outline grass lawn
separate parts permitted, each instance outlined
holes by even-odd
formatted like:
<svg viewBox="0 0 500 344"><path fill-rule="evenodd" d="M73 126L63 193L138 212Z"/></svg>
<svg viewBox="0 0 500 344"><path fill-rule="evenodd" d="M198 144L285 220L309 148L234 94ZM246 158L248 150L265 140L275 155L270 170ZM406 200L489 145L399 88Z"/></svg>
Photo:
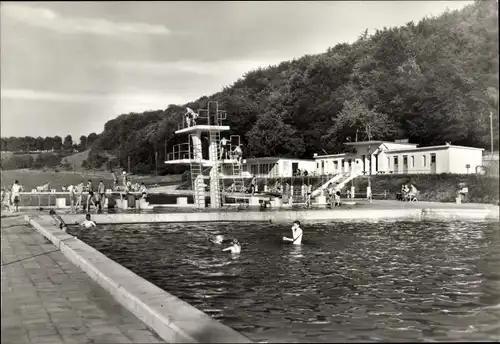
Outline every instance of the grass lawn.
<svg viewBox="0 0 500 344"><path fill-rule="evenodd" d="M87 182L90 178L94 185L98 185L99 181L102 179L107 188L111 188L113 184L113 180L112 175L108 172L101 171L71 172L60 172L22 169L24 170L11 170L1 171L1 181L2 187L11 186L16 179L23 185L26 191L30 191L37 186L41 186L47 182L51 183L51 188L60 191L62 186L74 185L83 182ZM155 184L162 185L166 185L177 184L181 182L181 175L163 176L138 176L132 175L130 178L132 182L144 182L147 186Z"/></svg>

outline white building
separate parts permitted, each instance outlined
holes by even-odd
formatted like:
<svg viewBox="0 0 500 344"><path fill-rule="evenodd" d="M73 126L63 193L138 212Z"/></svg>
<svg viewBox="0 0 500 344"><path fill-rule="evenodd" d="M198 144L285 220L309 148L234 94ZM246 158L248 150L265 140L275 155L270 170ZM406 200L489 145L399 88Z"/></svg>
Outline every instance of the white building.
<svg viewBox="0 0 500 344"><path fill-rule="evenodd" d="M463 174L476 173L476 167L481 166L482 162L483 149L479 148L452 145L448 144L436 146L422 147L404 142L366 141L350 142L344 144L353 148L353 152L330 155L315 155L317 174L355 173L368 174L419 174L448 173Z"/></svg>
<svg viewBox="0 0 500 344"><path fill-rule="evenodd" d="M269 177L269 178L276 177L290 177L297 174L297 170L306 171L310 174L313 174L315 170L315 160L275 157L262 157L260 158L248 158L243 161L243 170L249 172L251 175L262 178Z"/></svg>

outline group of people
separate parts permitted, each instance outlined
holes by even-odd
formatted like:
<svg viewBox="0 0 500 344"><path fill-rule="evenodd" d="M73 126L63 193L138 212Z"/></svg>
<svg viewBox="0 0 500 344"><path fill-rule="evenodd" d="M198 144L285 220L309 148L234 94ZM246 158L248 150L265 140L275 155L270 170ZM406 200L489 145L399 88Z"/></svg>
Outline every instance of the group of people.
<svg viewBox="0 0 500 344"><path fill-rule="evenodd" d="M1 188L1 193L2 209L11 212L19 212L20 194L24 190L22 185L20 185L18 180L16 180L11 187Z"/></svg>
<svg viewBox="0 0 500 344"><path fill-rule="evenodd" d="M147 195L147 189L144 182L139 185L138 183L132 183L129 179L126 171L122 171L122 182L120 186L120 184L117 175L112 171L113 183L113 191L120 191L120 197L123 199L128 193L133 192L138 192L141 194L141 198L146 199Z"/></svg>
<svg viewBox="0 0 500 344"><path fill-rule="evenodd" d="M223 235L219 234L212 238L208 240L215 245L221 245L230 241L230 245L222 250L224 252L230 252L234 254L238 254L241 253L241 244L238 239L234 238L230 240L225 239ZM291 238L285 236L281 239L285 242L289 242L294 245L302 245L303 231L300 226L300 222L296 220L293 223L291 228L292 234Z"/></svg>
<svg viewBox="0 0 500 344"><path fill-rule="evenodd" d="M414 185L410 183L409 185L404 183L401 187L401 191L397 195L397 200L404 201L410 201L415 200L418 194L418 191Z"/></svg>
<svg viewBox="0 0 500 344"><path fill-rule="evenodd" d="M220 161L228 158L232 160L236 160L239 165L243 164L242 163L242 157L243 153L242 152L241 145L236 145L232 151L230 145L230 140L224 137L220 140L219 145L220 152L219 157Z"/></svg>
<svg viewBox="0 0 500 344"><path fill-rule="evenodd" d="M93 186L91 178L86 183L82 182L76 185L68 185L67 190L70 194L69 198L70 200L71 211L74 212L79 208L83 206L84 210L89 211L93 205L97 211L101 211L106 199L106 187L101 179L97 187ZM82 204L83 196L83 192L88 192L87 198L85 204Z"/></svg>
<svg viewBox="0 0 500 344"><path fill-rule="evenodd" d="M187 108L187 111L185 115L185 119L187 127L195 126L196 124L196 120L198 119L199 115L198 113L189 108Z"/></svg>
<svg viewBox="0 0 500 344"><path fill-rule="evenodd" d="M330 205L331 208L340 207L341 205L341 194L340 190L336 190L335 185L334 187L333 183L329 183L329 184L326 191L327 195L327 200Z"/></svg>

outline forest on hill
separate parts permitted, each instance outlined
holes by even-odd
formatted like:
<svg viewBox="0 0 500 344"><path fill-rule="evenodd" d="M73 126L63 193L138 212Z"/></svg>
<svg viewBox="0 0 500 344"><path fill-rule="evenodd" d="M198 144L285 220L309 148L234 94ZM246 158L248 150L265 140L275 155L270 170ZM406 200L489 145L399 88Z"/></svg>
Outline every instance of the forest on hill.
<svg viewBox="0 0 500 344"><path fill-rule="evenodd" d="M186 137L175 137L174 133L188 106L194 110L206 108L209 100L219 101L219 108L227 111L227 122L231 127L231 134L241 135L245 156L283 156L309 158L316 152L338 153L347 139L353 140L358 130L358 139L389 139L406 138L423 146L449 142L453 144L489 148L490 140L490 112L493 113L495 146L498 150L498 5L496 1L477 1L459 11L449 11L437 17L425 18L417 23L410 22L401 27L385 28L370 35L365 31L353 44L339 43L322 54L308 55L272 66L251 71L218 93L182 105L169 105L167 109L122 115L108 122L92 147L90 157L105 151L119 158L122 166L127 166L128 158L135 171L154 169L156 151L161 162L164 158L165 146L169 152L174 144L186 142Z"/></svg>

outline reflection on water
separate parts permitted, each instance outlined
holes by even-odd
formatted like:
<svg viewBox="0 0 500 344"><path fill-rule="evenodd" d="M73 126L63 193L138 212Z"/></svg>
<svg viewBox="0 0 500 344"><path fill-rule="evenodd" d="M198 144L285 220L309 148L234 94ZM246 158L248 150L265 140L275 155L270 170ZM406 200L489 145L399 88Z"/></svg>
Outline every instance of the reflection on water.
<svg viewBox="0 0 500 344"><path fill-rule="evenodd" d="M408 341L500 340L500 237L498 223L437 222L384 222L378 223L329 223L304 226L304 246L282 244L281 237L290 234L289 225L219 223L215 224L184 224L113 225L90 229L71 228L70 231L114 260L155 284L257 341L281 342ZM208 237L217 233L238 238L242 244L242 253L236 256L220 250L226 246L209 244Z"/></svg>

